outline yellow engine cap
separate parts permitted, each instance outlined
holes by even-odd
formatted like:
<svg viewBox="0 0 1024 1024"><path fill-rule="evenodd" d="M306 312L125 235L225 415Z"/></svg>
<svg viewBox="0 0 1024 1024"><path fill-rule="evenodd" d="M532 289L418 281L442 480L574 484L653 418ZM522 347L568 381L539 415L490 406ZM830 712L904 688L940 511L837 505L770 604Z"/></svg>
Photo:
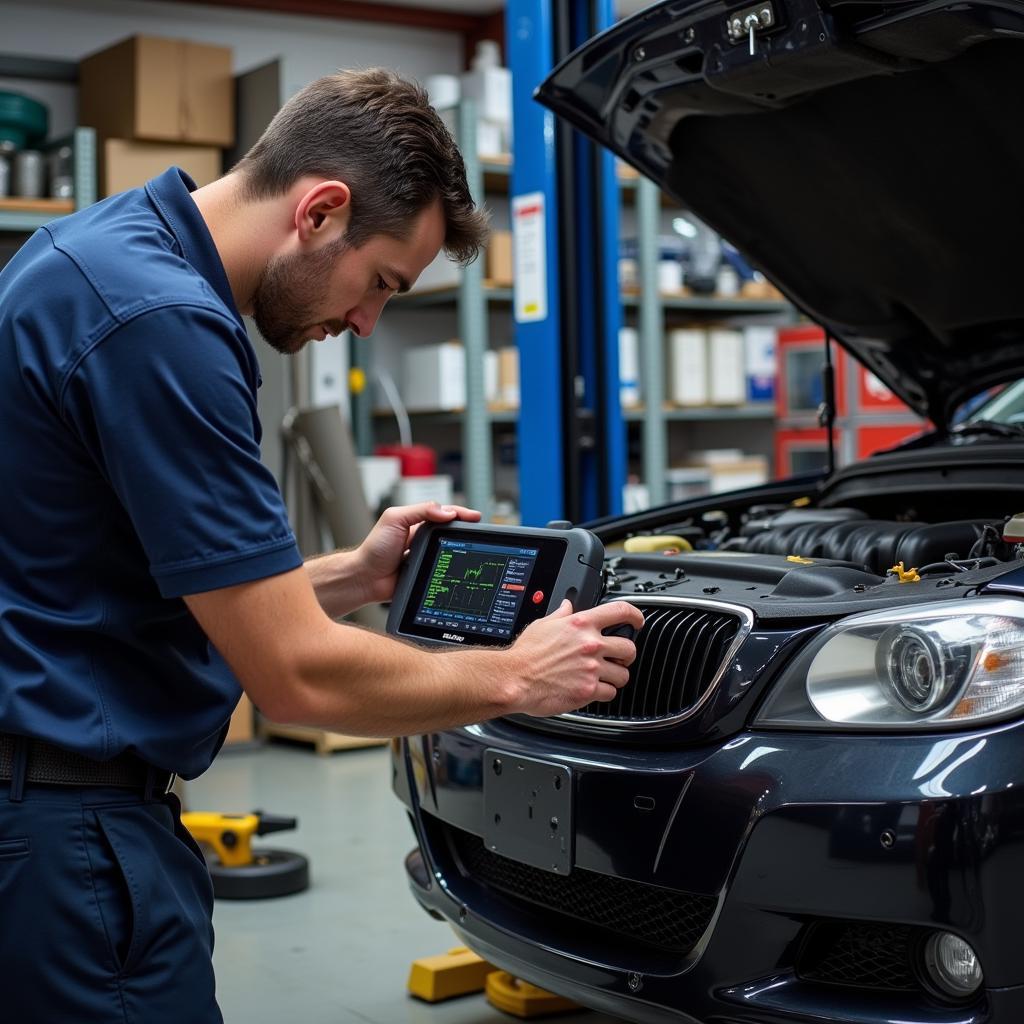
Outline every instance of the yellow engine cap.
<svg viewBox="0 0 1024 1024"><path fill-rule="evenodd" d="M688 552L693 550L692 544L684 538L673 535L644 535L628 538L624 543L624 550L629 553L657 553L673 548L681 552Z"/></svg>
<svg viewBox="0 0 1024 1024"><path fill-rule="evenodd" d="M919 582L921 578L916 568L905 569L904 562L901 561L894 566L889 570L889 574L897 577L900 583Z"/></svg>

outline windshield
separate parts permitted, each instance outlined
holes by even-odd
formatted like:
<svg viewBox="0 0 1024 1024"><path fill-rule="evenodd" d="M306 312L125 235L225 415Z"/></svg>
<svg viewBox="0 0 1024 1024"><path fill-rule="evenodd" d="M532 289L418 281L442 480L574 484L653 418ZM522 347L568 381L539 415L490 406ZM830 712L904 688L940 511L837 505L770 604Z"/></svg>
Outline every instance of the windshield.
<svg viewBox="0 0 1024 1024"><path fill-rule="evenodd" d="M957 424L967 424L982 421L994 422L1010 425L1024 425L1024 379L990 391L963 406L956 418Z"/></svg>

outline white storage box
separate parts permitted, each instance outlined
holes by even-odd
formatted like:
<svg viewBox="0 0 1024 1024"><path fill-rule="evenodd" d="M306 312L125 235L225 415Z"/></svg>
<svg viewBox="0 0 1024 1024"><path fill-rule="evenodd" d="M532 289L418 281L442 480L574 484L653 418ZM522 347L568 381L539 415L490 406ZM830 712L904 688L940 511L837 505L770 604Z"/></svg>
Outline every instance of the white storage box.
<svg viewBox="0 0 1024 1024"><path fill-rule="evenodd" d="M773 402L775 397L775 383L777 371L777 359L776 355L777 331L775 327L767 326L749 326L744 329L745 346L746 400L752 402Z"/></svg>
<svg viewBox="0 0 1024 1024"><path fill-rule="evenodd" d="M394 505L418 504L422 502L433 501L443 505L451 504L453 499L453 484L452 477L448 475L435 475L431 476L401 477L394 488Z"/></svg>
<svg viewBox="0 0 1024 1024"><path fill-rule="evenodd" d="M500 398L499 355L497 351L489 350L484 353L484 378L485 400L489 407L498 403Z"/></svg>
<svg viewBox="0 0 1024 1024"><path fill-rule="evenodd" d="M638 406L641 402L639 344L638 329L624 325L619 330L618 340L619 348L620 403L625 408Z"/></svg>
<svg viewBox="0 0 1024 1024"><path fill-rule="evenodd" d="M705 406L709 401L707 335L702 328L683 328L669 331L669 348L670 378L668 396L673 403L683 406Z"/></svg>
<svg viewBox="0 0 1024 1024"><path fill-rule="evenodd" d="M475 100L477 108L478 119L495 123L507 129L511 125L512 112L511 73L509 69L502 67L486 67L465 72L461 77L462 98Z"/></svg>
<svg viewBox="0 0 1024 1024"><path fill-rule="evenodd" d="M666 497L670 501L679 501L703 496L711 493L712 479L712 473L709 468L699 467L679 467L667 469L665 475L667 493Z"/></svg>
<svg viewBox="0 0 1024 1024"><path fill-rule="evenodd" d="M466 406L465 371L465 350L460 342L450 341L441 344L412 346L404 352L404 384L402 396L408 411L460 410Z"/></svg>
<svg viewBox="0 0 1024 1024"><path fill-rule="evenodd" d="M364 492L371 513L391 502L392 494L401 474L401 462L399 458L391 456L363 456L358 459L359 468Z"/></svg>
<svg viewBox="0 0 1024 1024"><path fill-rule="evenodd" d="M744 337L742 331L731 329L712 329L708 334L709 388L710 403L714 405L740 405L746 402L746 367Z"/></svg>

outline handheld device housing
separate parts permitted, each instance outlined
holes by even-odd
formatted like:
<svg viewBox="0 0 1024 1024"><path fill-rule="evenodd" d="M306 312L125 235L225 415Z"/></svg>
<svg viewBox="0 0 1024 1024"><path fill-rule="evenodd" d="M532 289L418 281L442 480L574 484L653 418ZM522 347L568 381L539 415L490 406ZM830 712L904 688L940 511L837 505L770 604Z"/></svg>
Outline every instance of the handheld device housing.
<svg viewBox="0 0 1024 1024"><path fill-rule="evenodd" d="M583 528L559 529L500 526L456 521L448 524L425 524L417 531L394 593L387 624L387 632L425 644L506 646L530 623L554 610L567 598L577 611L595 606L602 596L604 547L595 535Z"/></svg>

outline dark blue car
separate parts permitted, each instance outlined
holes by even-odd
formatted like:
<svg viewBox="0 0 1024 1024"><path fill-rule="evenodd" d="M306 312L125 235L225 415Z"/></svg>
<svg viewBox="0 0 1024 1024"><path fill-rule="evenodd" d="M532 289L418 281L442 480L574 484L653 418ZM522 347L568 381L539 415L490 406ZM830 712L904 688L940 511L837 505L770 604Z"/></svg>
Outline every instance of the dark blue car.
<svg viewBox="0 0 1024 1024"><path fill-rule="evenodd" d="M1020 240L1024 216L1024 139L1017 102L1024 89L1024 6L1019 2L922 3L917 0L772 0L751 52L745 7L671 0L623 22L566 60L539 90L540 100L653 179L762 268L790 299L935 427L918 439L822 478L803 478L591 524L607 548L608 598L630 600L646 613L630 683L614 701L550 719L503 719L394 744L394 790L409 809L418 845L406 862L415 898L487 959L526 980L630 1020L653 1023L1019 1024L1024 1011L1024 560L1024 384L1024 294ZM671 554L627 553L622 542L638 533L682 536L694 550Z"/></svg>

